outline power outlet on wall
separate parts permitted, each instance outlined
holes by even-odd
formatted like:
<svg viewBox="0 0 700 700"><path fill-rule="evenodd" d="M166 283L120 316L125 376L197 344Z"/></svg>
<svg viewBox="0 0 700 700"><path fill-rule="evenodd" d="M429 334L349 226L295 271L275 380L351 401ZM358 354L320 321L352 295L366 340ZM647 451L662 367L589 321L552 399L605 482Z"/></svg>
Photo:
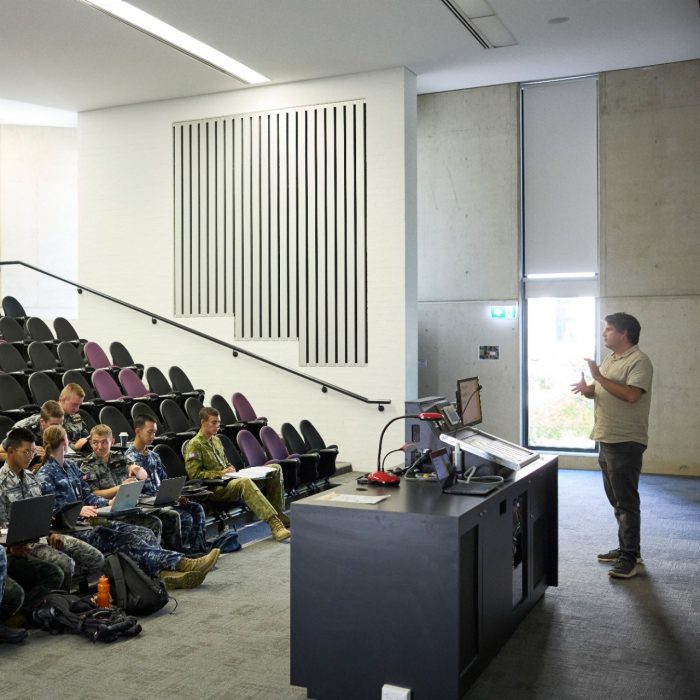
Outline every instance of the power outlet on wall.
<svg viewBox="0 0 700 700"><path fill-rule="evenodd" d="M411 690L388 684L384 684L382 690L381 700L411 700L412 695Z"/></svg>

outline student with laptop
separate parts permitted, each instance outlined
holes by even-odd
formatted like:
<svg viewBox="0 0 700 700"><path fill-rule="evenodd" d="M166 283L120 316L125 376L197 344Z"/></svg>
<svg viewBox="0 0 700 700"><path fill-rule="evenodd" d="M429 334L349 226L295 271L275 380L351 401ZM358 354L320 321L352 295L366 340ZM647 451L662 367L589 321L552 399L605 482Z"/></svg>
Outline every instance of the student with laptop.
<svg viewBox="0 0 700 700"><path fill-rule="evenodd" d="M45 453L38 476L43 493L52 493L56 495L55 512L69 503L80 501L84 504L80 514L95 526L75 531L75 537L91 544L105 554L121 551L131 557L147 574L159 576L169 588L191 588L201 584L208 572L213 568L220 553L218 549L214 549L207 555L197 559L187 558L183 554L162 548L155 542L153 532L147 529L112 520L95 519L97 507L107 505L108 500L92 494L78 467L65 458L68 447L68 440L65 430L57 425L46 429L43 437Z"/></svg>
<svg viewBox="0 0 700 700"><path fill-rule="evenodd" d="M159 507L154 512L163 522L163 533L164 545L179 551L201 552L207 550L205 512L201 505L179 494L173 507ZM167 473L158 454L149 449L155 438L157 428L152 418L146 415L138 415L134 421L135 438L133 442L126 451L125 457L132 474L144 481L143 496L155 496L167 478Z"/></svg>
<svg viewBox="0 0 700 700"><path fill-rule="evenodd" d="M42 496L42 491L38 479L29 468L35 452L34 434L26 428L12 428L6 438L6 462L0 470L0 525L4 526L7 521L11 503ZM54 532L27 547L32 556L38 559L58 566L63 571L63 587L69 591L74 577L89 579L91 574L101 570L104 560L103 555L89 544L69 535L62 535Z"/></svg>
<svg viewBox="0 0 700 700"><path fill-rule="evenodd" d="M138 469L127 464L123 453L110 450L115 441L111 428L104 424L98 424L91 429L89 435L89 442L92 452L80 464L80 469L93 495L108 499L115 497L120 484L136 481L136 477L129 472L138 472ZM115 517L122 521L130 524L148 528L154 532L158 542L161 542L164 525L160 518L152 513L146 513L139 511L120 514ZM164 543L169 549L179 549L170 545L167 539Z"/></svg>

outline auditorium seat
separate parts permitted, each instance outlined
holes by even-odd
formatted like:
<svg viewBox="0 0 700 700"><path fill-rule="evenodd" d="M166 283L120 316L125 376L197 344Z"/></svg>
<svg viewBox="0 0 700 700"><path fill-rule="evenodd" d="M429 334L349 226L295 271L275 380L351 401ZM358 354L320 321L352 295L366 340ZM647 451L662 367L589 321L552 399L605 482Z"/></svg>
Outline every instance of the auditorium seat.
<svg viewBox="0 0 700 700"><path fill-rule="evenodd" d="M336 470L336 459L338 452L337 448L323 448L319 449L309 448L305 441L294 426L290 423L284 423L281 427L282 437L288 448L293 453L313 453L318 454L319 458L318 467L318 476L327 482Z"/></svg>
<svg viewBox="0 0 700 700"><path fill-rule="evenodd" d="M2 307L4 316L15 319L20 323L24 323L27 317L27 313L21 303L15 298L11 296L5 296L2 300Z"/></svg>
<svg viewBox="0 0 700 700"><path fill-rule="evenodd" d="M238 432L245 428L245 423L238 421L231 405L222 395L215 394L210 398L211 407L219 411L221 422L220 431L233 441L235 442Z"/></svg>
<svg viewBox="0 0 700 700"><path fill-rule="evenodd" d="M42 319L37 317L29 317L25 323L25 331L30 340L36 342L43 343L55 353L59 341L54 336L50 329Z"/></svg>
<svg viewBox="0 0 700 700"><path fill-rule="evenodd" d="M134 437L134 428L121 411L113 406L104 406L99 413L99 418L100 422L109 426L112 432L114 438L118 443L120 433L126 433L129 441L133 441Z"/></svg>
<svg viewBox="0 0 700 700"><path fill-rule="evenodd" d="M267 418L257 415L247 398L241 392L235 392L232 397L232 403L239 421L245 423L245 429L253 433L259 440L260 429L267 424Z"/></svg>
<svg viewBox="0 0 700 700"><path fill-rule="evenodd" d="M71 323L66 319L62 317L56 317L53 322L54 330L58 340L64 342L69 342L82 351L82 348L87 341L86 339L79 338L77 332Z"/></svg>
<svg viewBox="0 0 700 700"><path fill-rule="evenodd" d="M318 477L317 467L319 460L318 454L307 454L289 453L285 444L273 428L269 426L263 426L260 433L260 437L265 448L270 457L278 461L283 470L285 489L295 494L298 486L306 486L311 490Z"/></svg>
<svg viewBox="0 0 700 700"><path fill-rule="evenodd" d="M86 362L80 350L73 344L69 341L61 341L58 346L58 357L64 370L79 370L85 377L89 377L94 370L88 367Z"/></svg>
<svg viewBox="0 0 700 700"><path fill-rule="evenodd" d="M266 455L262 445L254 435L249 431L244 429L239 432L237 439L240 450L246 461L251 466L263 466L267 464L278 464L282 470L283 476L285 483L285 491L289 492L289 495L296 495L295 488L298 484L299 459L294 458L276 459L270 458ZM289 477L289 484L286 482Z"/></svg>
<svg viewBox="0 0 700 700"><path fill-rule="evenodd" d="M144 372L144 365L140 363L135 363L131 355L125 346L120 341L115 341L110 344L109 348L113 364L118 367L123 368L130 368L135 371L139 378L143 378Z"/></svg>
<svg viewBox="0 0 700 700"><path fill-rule="evenodd" d="M178 366L171 366L168 373L173 390L180 394L190 396L197 396L200 401L204 402L205 396L205 392L200 389L195 389L185 372Z"/></svg>
<svg viewBox="0 0 700 700"><path fill-rule="evenodd" d="M194 437L196 431L192 430L187 417L180 406L173 399L164 399L160 406L160 412L168 432L173 434L176 438L175 442L177 446L173 449L180 449L184 442Z"/></svg>
<svg viewBox="0 0 700 700"><path fill-rule="evenodd" d="M160 403L159 397L154 393L148 390L134 370L130 368L123 368L119 373L118 378L122 388L126 396L143 402L153 406L155 410Z"/></svg>
<svg viewBox="0 0 700 700"><path fill-rule="evenodd" d="M335 474L336 468L336 461L339 449L336 445L327 445L312 423L305 419L300 422L300 428L303 434L307 452L317 452L320 456L319 473L320 477L327 480ZM291 430L287 429L286 434L283 425L283 436L292 435L291 429L298 435L295 429L290 425ZM297 442L293 437L292 441Z"/></svg>
<svg viewBox="0 0 700 700"><path fill-rule="evenodd" d="M25 417L38 413L40 409L38 405L31 403L27 395L22 387L13 376L4 373L0 373L0 413L1 413L17 421Z"/></svg>
<svg viewBox="0 0 700 700"><path fill-rule="evenodd" d="M117 407L126 415L135 401L127 397L117 383L106 369L96 369L92 376L93 385L95 392L100 399Z"/></svg>
<svg viewBox="0 0 700 700"><path fill-rule="evenodd" d="M26 360L27 356L27 347L28 343L23 329L16 319L8 316L0 317L0 335L5 342L15 347L22 355Z"/></svg>
<svg viewBox="0 0 700 700"><path fill-rule="evenodd" d="M28 383L31 396L35 403L40 406L48 400L58 401L60 390L55 381L48 374L41 372L34 372L29 377Z"/></svg>
<svg viewBox="0 0 700 700"><path fill-rule="evenodd" d="M185 412L192 428L198 431L200 426L199 413L202 409L204 407L201 401L194 397L189 397L185 403Z"/></svg>
<svg viewBox="0 0 700 700"><path fill-rule="evenodd" d="M48 346L38 341L32 341L28 347L28 353L32 368L36 372L43 372L51 377L58 387L61 387L61 376L63 372L63 368L59 366L58 361Z"/></svg>
<svg viewBox="0 0 700 700"><path fill-rule="evenodd" d="M107 355L99 344L93 341L88 341L84 347L85 356L87 360L88 366L95 370L102 369L108 372L115 380L120 370L120 368L112 364Z"/></svg>

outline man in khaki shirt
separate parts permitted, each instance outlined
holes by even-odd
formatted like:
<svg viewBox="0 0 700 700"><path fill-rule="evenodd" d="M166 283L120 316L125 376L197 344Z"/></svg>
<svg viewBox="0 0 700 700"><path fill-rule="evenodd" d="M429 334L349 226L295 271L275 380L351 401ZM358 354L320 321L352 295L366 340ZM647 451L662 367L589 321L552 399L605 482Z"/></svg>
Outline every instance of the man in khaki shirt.
<svg viewBox="0 0 700 700"><path fill-rule="evenodd" d="M598 367L594 360L586 359L594 383L587 384L582 373L581 380L572 386L572 391L594 400L594 426L590 437L599 443L599 462L602 472L605 491L618 523L618 547L606 553L598 555L598 561L615 563L609 574L617 578L630 578L637 573L637 564L642 562L640 550L640 502L638 486L642 465L642 457L648 442L648 422L653 371L651 361L637 346L641 327L637 319L629 314L620 312L605 317L603 340L606 347L612 351Z"/></svg>

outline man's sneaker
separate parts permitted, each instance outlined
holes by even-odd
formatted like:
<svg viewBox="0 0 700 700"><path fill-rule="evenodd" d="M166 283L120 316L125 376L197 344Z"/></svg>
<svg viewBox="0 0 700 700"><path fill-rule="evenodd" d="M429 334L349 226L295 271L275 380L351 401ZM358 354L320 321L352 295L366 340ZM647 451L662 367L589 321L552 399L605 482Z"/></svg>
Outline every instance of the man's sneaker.
<svg viewBox="0 0 700 700"><path fill-rule="evenodd" d="M291 534L289 530L285 528L278 516L272 516L267 522L271 530L273 537L278 543L290 538Z"/></svg>
<svg viewBox="0 0 700 700"><path fill-rule="evenodd" d="M597 558L599 562L616 562L622 554L619 548L617 548L605 553L598 554ZM641 556L636 556L636 564L644 564L643 560Z"/></svg>
<svg viewBox="0 0 700 700"><path fill-rule="evenodd" d="M188 558L184 557L177 566L176 569L179 572L188 572L190 571L201 572L206 575L215 565L220 555L220 550L217 548L213 548L207 555L197 558Z"/></svg>
<svg viewBox="0 0 700 700"><path fill-rule="evenodd" d="M608 573L610 577L628 579L636 575L637 572L636 565L634 558L626 556L620 556L613 567Z"/></svg>
<svg viewBox="0 0 700 700"><path fill-rule="evenodd" d="M164 582L166 589L189 589L197 587L204 581L206 574L200 571L184 571L186 572L167 570L162 570L159 575L160 579Z"/></svg>

